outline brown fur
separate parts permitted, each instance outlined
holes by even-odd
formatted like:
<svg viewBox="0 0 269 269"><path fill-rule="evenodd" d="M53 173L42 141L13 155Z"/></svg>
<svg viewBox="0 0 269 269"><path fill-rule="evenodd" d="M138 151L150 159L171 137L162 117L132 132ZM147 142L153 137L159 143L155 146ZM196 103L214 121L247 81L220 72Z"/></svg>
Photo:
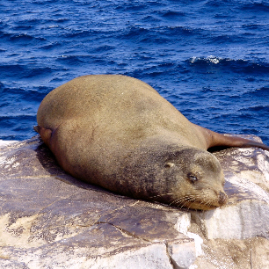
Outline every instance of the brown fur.
<svg viewBox="0 0 269 269"><path fill-rule="evenodd" d="M223 189L224 179L221 167L217 159L206 150L210 147L219 145L232 146L248 146L251 142L244 139L226 137L191 123L166 100L161 97L154 89L147 84L133 78L117 75L91 75L77 78L57 88L48 94L42 102L37 114L38 127L36 129L56 157L61 167L69 173L78 178L103 187L114 192L141 199L154 200L182 207L207 210L226 204L227 197Z"/></svg>

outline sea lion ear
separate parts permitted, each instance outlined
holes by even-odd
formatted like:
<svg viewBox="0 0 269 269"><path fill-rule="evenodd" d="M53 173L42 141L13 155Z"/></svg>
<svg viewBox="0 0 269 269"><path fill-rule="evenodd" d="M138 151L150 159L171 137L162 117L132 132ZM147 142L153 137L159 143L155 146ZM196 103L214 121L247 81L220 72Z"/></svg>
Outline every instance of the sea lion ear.
<svg viewBox="0 0 269 269"><path fill-rule="evenodd" d="M172 162L166 162L164 167L166 168L170 168L175 166L176 165Z"/></svg>

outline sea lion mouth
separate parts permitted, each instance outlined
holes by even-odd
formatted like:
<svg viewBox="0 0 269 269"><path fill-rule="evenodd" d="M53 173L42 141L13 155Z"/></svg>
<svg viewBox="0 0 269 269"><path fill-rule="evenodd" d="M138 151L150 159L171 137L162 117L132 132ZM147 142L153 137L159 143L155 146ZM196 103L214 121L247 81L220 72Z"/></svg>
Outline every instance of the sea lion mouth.
<svg viewBox="0 0 269 269"><path fill-rule="evenodd" d="M218 208L219 206L207 203L201 202L196 202L198 201L194 202L193 202L188 205L189 206L184 205L184 208L187 208L193 210L203 210L201 211L208 210L212 210Z"/></svg>

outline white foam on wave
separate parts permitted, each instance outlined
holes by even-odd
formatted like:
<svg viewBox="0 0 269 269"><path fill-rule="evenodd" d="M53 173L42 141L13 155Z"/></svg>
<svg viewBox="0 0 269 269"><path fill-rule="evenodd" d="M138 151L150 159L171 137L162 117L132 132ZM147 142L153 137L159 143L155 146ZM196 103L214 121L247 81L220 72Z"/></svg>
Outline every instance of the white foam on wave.
<svg viewBox="0 0 269 269"><path fill-rule="evenodd" d="M222 58L211 55L205 58L203 57L195 57L195 56L190 59L190 62L193 63L197 62L198 61L208 61L214 64L218 64L222 59Z"/></svg>

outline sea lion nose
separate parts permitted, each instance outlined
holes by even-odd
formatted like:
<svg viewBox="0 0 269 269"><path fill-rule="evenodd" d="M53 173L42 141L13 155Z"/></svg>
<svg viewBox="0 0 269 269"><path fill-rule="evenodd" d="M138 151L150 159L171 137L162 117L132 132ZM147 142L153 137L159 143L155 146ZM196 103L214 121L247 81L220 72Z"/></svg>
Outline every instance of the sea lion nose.
<svg viewBox="0 0 269 269"><path fill-rule="evenodd" d="M218 194L219 200L218 201L220 205L222 205L226 203L227 201L227 195L223 192L219 192L219 196Z"/></svg>

